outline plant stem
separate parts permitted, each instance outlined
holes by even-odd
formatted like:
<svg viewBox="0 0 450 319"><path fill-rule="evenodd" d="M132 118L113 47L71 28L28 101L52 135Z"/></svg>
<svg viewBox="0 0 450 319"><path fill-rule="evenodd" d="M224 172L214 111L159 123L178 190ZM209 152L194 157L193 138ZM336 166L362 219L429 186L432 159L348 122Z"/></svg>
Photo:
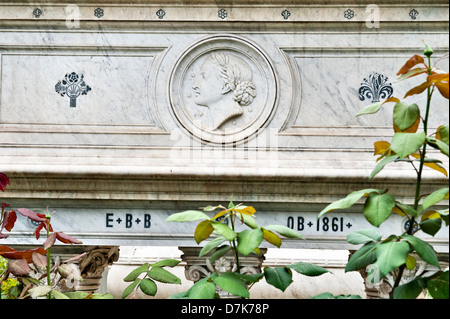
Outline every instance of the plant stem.
<svg viewBox="0 0 450 319"><path fill-rule="evenodd" d="M47 251L47 285L50 286L51 286L51 280L50 276L51 272L51 255L50 248L48 248ZM49 237L50 219L51 218L47 218L47 238ZM47 298L47 299L51 299L52 295L51 296L51 292L49 292Z"/></svg>
<svg viewBox="0 0 450 319"><path fill-rule="evenodd" d="M236 244L236 239L233 239L232 243L235 255L236 264L237 268L237 273L240 274L240 268L239 255ZM230 219L232 226L233 231L235 231L234 219L235 215L233 212L230 216Z"/></svg>
<svg viewBox="0 0 450 319"><path fill-rule="evenodd" d="M417 172L416 187L414 206L414 210L418 211L417 210L419 206L421 187L422 175L426 153L427 143L423 144L420 160L419 169ZM427 134L428 122L430 108L431 102L431 97L433 92L429 86L427 89L427 101L425 117L423 121L423 129L426 135ZM390 298L393 299L393 293L395 288L399 286L402 277L406 267L405 263L399 267L399 272L397 276L393 287L390 293ZM414 231L415 217L412 215L407 232L408 235L413 235ZM430 75L432 74L431 67L431 58L432 57L428 56L428 74Z"/></svg>

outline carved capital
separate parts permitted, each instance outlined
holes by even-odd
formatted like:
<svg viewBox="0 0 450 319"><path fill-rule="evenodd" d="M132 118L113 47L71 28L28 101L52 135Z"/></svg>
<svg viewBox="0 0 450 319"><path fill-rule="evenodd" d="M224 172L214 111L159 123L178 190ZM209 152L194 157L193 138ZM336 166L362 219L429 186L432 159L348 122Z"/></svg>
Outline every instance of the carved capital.
<svg viewBox="0 0 450 319"><path fill-rule="evenodd" d="M194 283L208 276L214 272L218 273L233 272L237 272L237 266L233 252L230 250L228 253L211 263L210 259L212 254L214 253L214 250L208 254L199 258L201 247L178 247L184 253L181 257L186 264L185 269L185 273L186 279L194 282ZM248 256L240 256L240 274L252 274L261 273L261 269L267 249L261 249L261 256L253 253ZM222 298L234 298L236 297L217 287L216 293Z"/></svg>
<svg viewBox="0 0 450 319"><path fill-rule="evenodd" d="M395 280L395 273L392 272L386 275L384 278L380 280L374 277L377 273L373 269L371 264L364 270L359 271L364 280L367 299L388 299L393 287ZM414 280L417 276L427 277L431 276L440 270L438 268L423 261L418 256L414 256L417 261L416 267L411 270L405 269L400 282L400 286ZM449 265L448 260L448 255L446 256L440 256L440 261L441 269L445 269Z"/></svg>
<svg viewBox="0 0 450 319"><path fill-rule="evenodd" d="M237 266L234 255L231 251L224 256L211 263L210 258L213 251L206 255L199 258L198 256L201 249L200 247L178 247L184 253L181 257L186 264L185 269L185 274L187 279L195 282L210 275L213 272L221 273L230 272L237 272ZM253 274L260 273L262 264L264 260L264 254L266 253L266 249L261 249L261 255L251 254L247 257L243 256L240 257L240 273L247 274Z"/></svg>
<svg viewBox="0 0 450 319"><path fill-rule="evenodd" d="M96 292L100 285L100 281L105 268L117 261L119 257L119 246L99 246L87 251L85 257L79 262L79 266L81 274L82 279L79 283L77 290L86 291Z"/></svg>

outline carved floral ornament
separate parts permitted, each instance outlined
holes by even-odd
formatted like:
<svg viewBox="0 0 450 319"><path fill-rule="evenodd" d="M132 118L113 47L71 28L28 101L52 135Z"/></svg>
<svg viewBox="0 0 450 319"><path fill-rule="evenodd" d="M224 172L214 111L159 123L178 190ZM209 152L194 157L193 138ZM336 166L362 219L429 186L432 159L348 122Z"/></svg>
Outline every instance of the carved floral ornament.
<svg viewBox="0 0 450 319"><path fill-rule="evenodd" d="M230 143L242 140L252 135L265 125L272 114L276 102L277 86L277 80L270 61L262 51L253 44L241 38L228 36L213 36L200 41L189 48L180 58L172 71L169 90L172 109L180 123L188 132L204 141L216 143Z"/></svg>

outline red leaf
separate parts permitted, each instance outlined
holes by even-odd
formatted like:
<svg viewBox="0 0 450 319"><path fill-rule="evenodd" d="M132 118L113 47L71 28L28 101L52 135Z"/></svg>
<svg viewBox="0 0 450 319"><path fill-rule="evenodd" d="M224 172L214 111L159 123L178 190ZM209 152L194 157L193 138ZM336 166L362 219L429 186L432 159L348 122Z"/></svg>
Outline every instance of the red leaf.
<svg viewBox="0 0 450 319"><path fill-rule="evenodd" d="M38 214L31 210L26 208L20 208L16 210L22 215L34 221L40 222L44 222L45 224L46 220L45 215L41 214ZM45 217L40 217L39 215L43 215Z"/></svg>
<svg viewBox="0 0 450 319"><path fill-rule="evenodd" d="M0 239L3 239L9 237L9 235L5 234L4 234L0 232Z"/></svg>
<svg viewBox="0 0 450 319"><path fill-rule="evenodd" d="M30 268L26 259L17 259L15 260L9 260L8 263L8 271L14 275L19 276L21 276L28 275L31 269Z"/></svg>
<svg viewBox="0 0 450 319"><path fill-rule="evenodd" d="M3 222L0 230L4 228L5 229L10 232L13 227L17 218L15 211L9 211L5 213Z"/></svg>
<svg viewBox="0 0 450 319"><path fill-rule="evenodd" d="M62 242L68 244L82 244L82 242L62 232L56 232L56 238Z"/></svg>
<svg viewBox="0 0 450 319"><path fill-rule="evenodd" d="M32 261L35 266L40 270L43 270L47 268L48 262L47 256L36 253L32 253Z"/></svg>
<svg viewBox="0 0 450 319"><path fill-rule="evenodd" d="M436 86L441 94L443 96L448 99L449 99L449 84L447 83L438 82L437 84L436 82Z"/></svg>
<svg viewBox="0 0 450 319"><path fill-rule="evenodd" d="M2 173L0 173L0 190L3 191L5 190L7 184L8 186L10 183L9 179L6 174Z"/></svg>
<svg viewBox="0 0 450 319"><path fill-rule="evenodd" d="M44 243L44 249L46 249L46 250L51 247L52 247L56 240L56 233L51 233L48 237L46 241Z"/></svg>
<svg viewBox="0 0 450 319"><path fill-rule="evenodd" d="M36 228L34 234L35 232L36 239L39 239L40 235L41 228L42 229L45 225L45 223L40 223L42 224L38 224L40 225Z"/></svg>
<svg viewBox="0 0 450 319"><path fill-rule="evenodd" d="M16 250L5 245L1 245L0 248L0 255L8 259L26 259L28 263L32 263L32 255L33 253L37 253L43 255L44 255L48 252L40 247L39 248L21 251Z"/></svg>
<svg viewBox="0 0 450 319"><path fill-rule="evenodd" d="M406 93L404 97L405 98L409 96L422 93L424 91L428 88L432 86L433 84L432 82L428 81L427 81L418 86L413 88Z"/></svg>
<svg viewBox="0 0 450 319"><path fill-rule="evenodd" d="M1 209L2 213L6 207L10 206L10 205L6 203L2 203L2 211Z"/></svg>
<svg viewBox="0 0 450 319"><path fill-rule="evenodd" d="M418 55L413 55L415 56L411 57L399 71L397 74L397 75L401 75L406 73L414 66L418 64L423 63L425 64L424 61L423 57L422 57Z"/></svg>

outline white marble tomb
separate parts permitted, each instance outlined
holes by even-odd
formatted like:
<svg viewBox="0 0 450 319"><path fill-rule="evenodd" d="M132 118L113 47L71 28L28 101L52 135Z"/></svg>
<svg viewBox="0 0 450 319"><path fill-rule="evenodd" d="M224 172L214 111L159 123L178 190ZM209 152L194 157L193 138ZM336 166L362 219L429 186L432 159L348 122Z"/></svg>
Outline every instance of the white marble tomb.
<svg viewBox="0 0 450 319"><path fill-rule="evenodd" d="M391 108L387 107L375 116L354 117L362 107L392 94L401 97L417 80L396 83L396 73L408 58L423 51L423 39L434 49L436 60L448 52L448 1L393 1L313 1L211 0L158 2L147 0L121 1L48 1L44 3L10 0L0 2L0 171L8 174L11 183L0 197L13 206L55 210L54 226L82 240L86 246L105 245L135 247L194 245L191 225L169 225L163 221L172 213L211 204L226 204L230 198L256 207L261 224L281 223L303 232L307 240L284 242L289 249L353 249L345 242L346 235L356 227L365 227L360 205L334 216L339 226L335 234L318 226L303 227L329 203L363 187L388 188L407 203L412 201L415 172L405 165L391 165L371 182L368 177L375 164L373 142L392 137ZM1 244L34 245L33 226L20 218L14 233ZM435 94L431 122L432 129L448 121L448 101ZM436 172L426 170L423 186L425 191L448 184L448 179ZM448 231L444 230L434 238L426 237L440 253L448 253ZM381 231L388 233L402 223L401 219ZM448 71L448 58L439 61L439 67ZM411 97L407 101L414 101L424 108L423 98ZM372 78L378 79L378 87L369 87ZM449 159L442 158L447 169Z"/></svg>

